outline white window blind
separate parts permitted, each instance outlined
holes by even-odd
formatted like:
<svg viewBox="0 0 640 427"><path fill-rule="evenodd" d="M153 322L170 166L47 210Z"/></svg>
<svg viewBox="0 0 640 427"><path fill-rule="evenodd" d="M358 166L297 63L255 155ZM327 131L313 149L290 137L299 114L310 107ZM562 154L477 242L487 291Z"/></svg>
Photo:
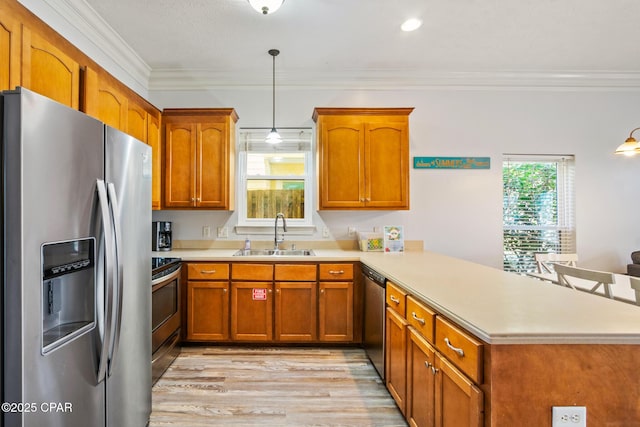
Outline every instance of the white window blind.
<svg viewBox="0 0 640 427"><path fill-rule="evenodd" d="M574 184L574 156L539 156L505 155L503 162L503 270L523 273L536 271L534 256L535 252L552 253L576 253L576 246Z"/></svg>

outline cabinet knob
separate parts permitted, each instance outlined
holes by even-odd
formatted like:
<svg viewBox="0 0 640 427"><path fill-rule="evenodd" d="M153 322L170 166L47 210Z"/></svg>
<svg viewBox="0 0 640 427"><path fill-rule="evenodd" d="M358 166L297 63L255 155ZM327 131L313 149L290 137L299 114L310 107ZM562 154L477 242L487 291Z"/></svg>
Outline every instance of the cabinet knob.
<svg viewBox="0 0 640 427"><path fill-rule="evenodd" d="M432 374L435 375L439 372L439 369L435 368L435 366L433 365L431 365Z"/></svg>

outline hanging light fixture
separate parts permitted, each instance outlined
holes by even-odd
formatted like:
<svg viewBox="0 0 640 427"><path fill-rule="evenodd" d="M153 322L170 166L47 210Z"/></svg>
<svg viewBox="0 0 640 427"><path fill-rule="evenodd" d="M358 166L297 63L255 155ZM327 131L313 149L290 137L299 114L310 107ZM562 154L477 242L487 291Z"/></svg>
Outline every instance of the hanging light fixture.
<svg viewBox="0 0 640 427"><path fill-rule="evenodd" d="M275 60L280 51L276 49L272 49L267 52L273 57L273 81L272 85L273 93L272 98L273 102L272 109L272 128L266 138L266 143L276 144L282 142L282 139L277 130L275 124Z"/></svg>
<svg viewBox="0 0 640 427"><path fill-rule="evenodd" d="M629 138L627 138L625 142L618 147L615 152L617 154L622 154L628 156L633 156L640 153L640 145L632 135L636 131L640 129L640 127L633 129L630 133Z"/></svg>
<svg viewBox="0 0 640 427"><path fill-rule="evenodd" d="M253 9L262 14L265 15L273 13L279 9L282 4L283 4L284 0L248 0Z"/></svg>

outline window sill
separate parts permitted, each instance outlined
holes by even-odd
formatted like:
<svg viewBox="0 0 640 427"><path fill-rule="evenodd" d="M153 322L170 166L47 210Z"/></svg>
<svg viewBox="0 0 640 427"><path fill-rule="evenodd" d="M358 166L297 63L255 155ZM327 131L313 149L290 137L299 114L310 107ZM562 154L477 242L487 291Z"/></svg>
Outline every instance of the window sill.
<svg viewBox="0 0 640 427"><path fill-rule="evenodd" d="M244 235L248 234L255 235L274 235L274 226L252 225L237 225L235 228L235 233L239 235ZM317 228L313 225L287 225L287 230L286 235L313 235ZM278 232L282 234L282 226L280 222L278 226Z"/></svg>

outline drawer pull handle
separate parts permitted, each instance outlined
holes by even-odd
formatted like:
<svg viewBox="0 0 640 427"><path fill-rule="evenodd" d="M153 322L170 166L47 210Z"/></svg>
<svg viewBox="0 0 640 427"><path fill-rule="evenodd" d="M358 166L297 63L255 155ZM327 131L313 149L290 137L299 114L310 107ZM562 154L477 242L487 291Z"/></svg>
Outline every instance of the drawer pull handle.
<svg viewBox="0 0 640 427"><path fill-rule="evenodd" d="M398 304L400 303L400 300L396 297L394 295L390 295L390 300L395 303Z"/></svg>
<svg viewBox="0 0 640 427"><path fill-rule="evenodd" d="M453 346L450 342L448 338L445 337L444 340L448 348L457 353L459 356L464 357L464 353L463 349Z"/></svg>
<svg viewBox="0 0 640 427"><path fill-rule="evenodd" d="M329 273L335 275L339 275L344 274L344 270L329 270Z"/></svg>
<svg viewBox="0 0 640 427"><path fill-rule="evenodd" d="M200 273L203 274L215 274L216 272L216 270L201 270Z"/></svg>
<svg viewBox="0 0 640 427"><path fill-rule="evenodd" d="M414 311L413 313L412 311L412 316L414 320L418 321L420 324L425 325L425 323L426 323L424 318L419 318Z"/></svg>

